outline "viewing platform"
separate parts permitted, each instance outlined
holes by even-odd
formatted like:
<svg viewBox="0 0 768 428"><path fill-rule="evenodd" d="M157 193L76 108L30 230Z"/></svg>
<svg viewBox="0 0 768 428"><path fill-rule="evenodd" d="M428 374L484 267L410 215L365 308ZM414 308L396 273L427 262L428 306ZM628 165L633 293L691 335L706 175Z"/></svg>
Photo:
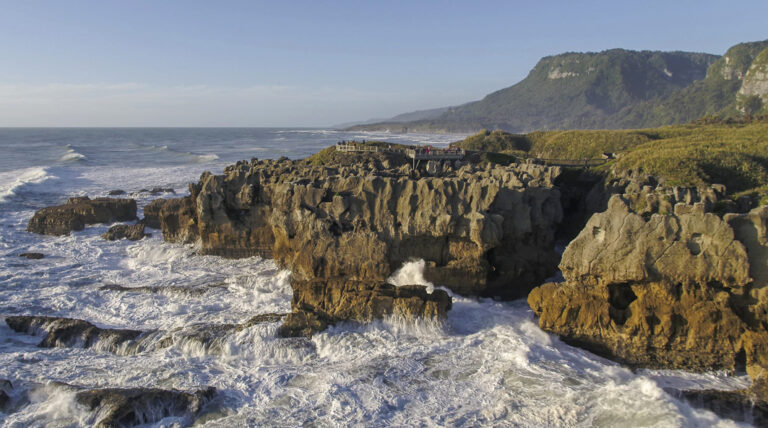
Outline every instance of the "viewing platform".
<svg viewBox="0 0 768 428"><path fill-rule="evenodd" d="M441 149L428 146L422 147L410 147L378 145L370 145L363 143L336 143L336 150L343 152L368 152L399 153L404 154L413 160L414 169L420 161L435 161L458 160L463 159L466 153L464 149L456 148L451 148Z"/></svg>

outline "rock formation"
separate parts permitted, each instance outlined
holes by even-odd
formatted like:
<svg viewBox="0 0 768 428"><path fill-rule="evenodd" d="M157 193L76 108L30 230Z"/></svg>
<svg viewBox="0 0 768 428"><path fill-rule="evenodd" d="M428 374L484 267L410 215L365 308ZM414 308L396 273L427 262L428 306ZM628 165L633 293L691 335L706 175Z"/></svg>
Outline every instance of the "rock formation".
<svg viewBox="0 0 768 428"><path fill-rule="evenodd" d="M258 324L279 322L286 315L269 313L254 316L242 324L211 324L201 323L188 325L168 331L144 331L125 329L100 328L85 320L43 316L9 316L5 318L7 325L16 332L42 336L42 340L37 346L48 348L61 347L94 348L100 350L123 355L131 355L143 352L154 351L185 343L193 343L208 352L215 353L220 352L225 341L230 339L231 335Z"/></svg>
<svg viewBox="0 0 768 428"><path fill-rule="evenodd" d="M0 379L0 410L5 410L6 406L10 403L11 399L9 394L13 388L13 386L11 382L5 379Z"/></svg>
<svg viewBox="0 0 768 428"><path fill-rule="evenodd" d="M111 241L123 239L127 239L133 241L140 240L145 237L145 224L141 222L133 225L118 224L110 227L108 231L101 235L103 238Z"/></svg>
<svg viewBox="0 0 768 428"><path fill-rule="evenodd" d="M78 347L89 348L97 344L103 349L108 349L113 352L124 344L134 342L143 332L136 330L125 330L100 328L84 320L41 316L10 316L5 318L6 324L16 332L31 334L41 334L43 338L38 346L47 348L58 347Z"/></svg>
<svg viewBox="0 0 768 428"><path fill-rule="evenodd" d="M159 224L167 242L201 242L201 253L233 257L261 256L274 259L280 266L293 270L294 312L287 320L283 333L306 334L308 324L322 329L326 324L345 319L362 321L396 312L412 315L441 316L448 307L443 296L387 287L382 284L403 263L416 258L426 259L425 278L463 294L520 297L555 271L558 257L554 250L554 232L562 217L559 191L553 184L561 169L534 165L434 165L429 172L414 171L403 155L387 153L355 154L336 153L336 157L320 166L311 160L242 161L225 169L223 176L204 173L198 183L190 185L189 197L153 202L144 209L147 225ZM369 306L356 312L338 303L341 295L345 302L359 302ZM418 297L422 303L404 303Z"/></svg>
<svg viewBox="0 0 768 428"><path fill-rule="evenodd" d="M206 389L189 392L151 388L109 388L84 390L76 393L75 400L92 412L92 418L86 422L91 426L102 427L116 427L133 426L156 423L165 418L171 417L183 419L175 423L184 426L192 425L193 419L216 394L216 388L210 387Z"/></svg>
<svg viewBox="0 0 768 428"><path fill-rule="evenodd" d="M538 317L541 328L558 334L566 341L631 365L699 370L715 369L745 369L754 380L759 380L768 366L768 276L768 207L757 208L745 214L729 213L722 217L706 211L705 203L677 203L671 211L662 214L649 211L641 214L631 208L634 202L621 195L613 195L606 211L592 216L582 231L565 249L560 265L565 282L544 284L531 292L527 300Z"/></svg>
<svg viewBox="0 0 768 428"><path fill-rule="evenodd" d="M36 252L27 252L19 254L19 257L25 258L31 260L39 260L44 258L45 256L44 254Z"/></svg>
<svg viewBox="0 0 768 428"><path fill-rule="evenodd" d="M49 207L38 210L29 222L27 227L27 231L40 234L55 235L69 235L71 231L83 230L85 225L118 221L130 221L136 219L137 206L135 200L131 199L103 198L91 199L87 197L68 198L64 205Z"/></svg>
<svg viewBox="0 0 768 428"><path fill-rule="evenodd" d="M768 425L768 383L765 378L760 378L748 389L731 391L709 390L699 390L667 391L672 394L688 401L693 407L710 409L722 417L741 422L745 422L759 427Z"/></svg>
<svg viewBox="0 0 768 428"><path fill-rule="evenodd" d="M281 336L310 336L315 332L324 330L328 325L341 321L351 321L366 322L392 315L397 315L410 318L440 319L451 307L451 298L444 290L437 290L429 294L422 286L403 286L399 287L383 282L357 281L344 278L332 278L325 280L292 282L294 293L292 302L293 312L288 316L278 332Z"/></svg>
<svg viewBox="0 0 768 428"><path fill-rule="evenodd" d="M204 174L186 198L154 202L144 210L147 220L161 223L164 239L175 242L201 241L201 253L231 257L263 256L275 259L280 265L291 269L296 280L303 281L341 277L357 280L384 281L404 262L423 257L427 263L426 278L466 294L524 294L554 271L558 258L553 249L555 226L561 221L560 193L552 184L561 169L535 165L497 166L466 165L459 168L442 168L438 176L425 176L411 172L409 165L393 166L394 160L360 157L357 164L320 166L286 160L241 162L227 168L224 175Z"/></svg>

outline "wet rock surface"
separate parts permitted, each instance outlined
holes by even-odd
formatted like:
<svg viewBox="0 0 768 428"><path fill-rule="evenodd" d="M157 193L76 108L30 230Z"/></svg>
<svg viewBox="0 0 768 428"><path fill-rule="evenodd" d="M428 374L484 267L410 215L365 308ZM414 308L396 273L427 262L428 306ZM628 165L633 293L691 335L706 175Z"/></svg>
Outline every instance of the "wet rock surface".
<svg viewBox="0 0 768 428"><path fill-rule="evenodd" d="M19 254L19 257L25 258L31 260L37 260L42 259L46 256L44 254L35 252L27 252Z"/></svg>
<svg viewBox="0 0 768 428"><path fill-rule="evenodd" d="M527 300L539 319L540 328L560 335L567 342L631 365L698 370L720 369L745 370L758 384L768 366L768 243L766 232L768 207L757 208L745 214L727 214L722 217L709 212L704 204L676 204L669 214L640 215L632 207L632 202L619 195L611 197L607 211L593 215L583 230L566 248L560 266L565 282L545 284L533 290Z"/></svg>
<svg viewBox="0 0 768 428"><path fill-rule="evenodd" d="M86 321L77 319L40 316L10 316L5 318L7 325L16 332L44 336L38 346L47 348L56 347L78 347L89 348L98 344L99 348L114 352L122 345L132 342L143 333L137 330L125 330L100 328Z"/></svg>
<svg viewBox="0 0 768 428"><path fill-rule="evenodd" d="M330 278L332 279L298 282L293 283L294 294L292 302L293 313L289 314L277 333L282 336L310 336L314 333L325 329L330 324L343 321L367 322L393 315L408 318L440 319L444 317L452 304L450 296L444 290L436 290L429 294L423 286L396 286L386 283L373 283L366 281L357 281L344 278Z"/></svg>
<svg viewBox="0 0 768 428"><path fill-rule="evenodd" d="M150 388L115 388L93 389L76 392L76 402L92 411L92 417L87 421L89 425L100 427L128 427L159 422L166 418L175 418L174 423L183 426L191 425L207 403L216 395L216 388L211 387L191 392Z"/></svg>
<svg viewBox="0 0 768 428"><path fill-rule="evenodd" d="M221 285L199 286L145 286L129 287L116 284L105 284L99 288L100 290L122 292L131 292L151 294L177 295L196 296L200 296L210 291L212 288L221 287Z"/></svg>
<svg viewBox="0 0 768 428"><path fill-rule="evenodd" d="M41 209L36 212L28 224L27 231L40 234L55 235L68 235L73 231L83 230L86 225L119 221L130 221L136 219L137 207L134 199L100 198L76 197L67 199L65 204Z"/></svg>
<svg viewBox="0 0 768 428"><path fill-rule="evenodd" d="M751 389L746 390L727 391L711 390L699 390L669 391L672 395L685 399L692 407L709 409L721 417L731 419L738 422L748 423L758 427L768 426L768 403L765 399L768 395L758 393Z"/></svg>
<svg viewBox="0 0 768 428"><path fill-rule="evenodd" d="M5 410L10 403L11 400L9 394L13 388L13 386L11 382L5 379L0 379L0 410Z"/></svg>
<svg viewBox="0 0 768 428"><path fill-rule="evenodd" d="M257 315L240 324L193 324L167 331L143 331L127 329L114 329L100 328L84 320L66 318L39 316L8 316L4 321L16 332L34 335L39 335L43 337L38 346L47 348L56 347L96 348L100 350L123 355L131 355L143 352L150 352L168 348L177 345L193 343L206 352L217 353L221 351L223 343L230 339L231 335L259 324L279 322L286 314L269 313Z"/></svg>
<svg viewBox="0 0 768 428"><path fill-rule="evenodd" d="M145 232L145 224L141 222L133 225L127 225L121 224L110 227L108 231L101 235L103 238L111 241L123 239L127 239L133 241L141 240L146 236Z"/></svg>

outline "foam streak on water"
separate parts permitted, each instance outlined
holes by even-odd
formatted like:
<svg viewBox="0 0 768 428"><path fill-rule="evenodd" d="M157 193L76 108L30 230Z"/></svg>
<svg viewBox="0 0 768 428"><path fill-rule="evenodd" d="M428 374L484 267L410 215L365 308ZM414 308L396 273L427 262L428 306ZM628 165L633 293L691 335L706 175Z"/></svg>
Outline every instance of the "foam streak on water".
<svg viewBox="0 0 768 428"><path fill-rule="evenodd" d="M372 139L376 136L310 130L224 131L90 130L85 131L17 130L0 132L0 142L13 158L0 166L0 315L41 315L84 319L102 328L144 330L142 347L116 349L108 343L51 348L36 347L42 337L17 332L0 322L0 378L12 381L12 405L0 413L1 426L88 426L95 415L74 400L77 388L137 387L194 390L214 385L220 394L205 410L200 422L210 426L293 426L309 423L321 426L365 425L370 426L735 426L707 411L696 410L665 392L663 388L739 388L749 384L745 378L713 373L698 375L672 371L633 371L568 345L540 330L524 301L505 303L454 296L454 306L445 322L414 322L391 318L366 325L340 324L310 339L277 339L275 321L238 328L256 314L290 312L290 273L279 269L272 261L255 258L233 260L198 255L195 247L164 243L158 230L140 242L108 242L99 237L110 225L91 226L68 237L41 237L23 231L34 210L74 195L104 196L111 189L123 189L143 206L156 197L139 190L170 186L179 194L206 169L218 172L228 163L247 157L301 156L342 139ZM407 262L389 281L396 285L415 284L438 287L423 280L424 261ZM85 159L74 162L60 160L62 147L71 143ZM43 260L25 260L17 255L30 250L46 254ZM422 142L445 143L449 140L420 136ZM24 146L35 147L37 156L24 152ZM180 422L166 417L159 426Z"/></svg>

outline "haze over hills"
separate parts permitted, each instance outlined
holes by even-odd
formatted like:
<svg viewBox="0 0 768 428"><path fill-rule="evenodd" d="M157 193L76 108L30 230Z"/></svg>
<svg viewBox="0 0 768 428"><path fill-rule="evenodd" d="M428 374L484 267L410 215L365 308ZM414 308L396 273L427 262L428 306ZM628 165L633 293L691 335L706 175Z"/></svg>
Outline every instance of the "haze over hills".
<svg viewBox="0 0 768 428"><path fill-rule="evenodd" d="M482 129L501 129L513 132L559 129L602 129L640 128L687 122L708 114L724 116L747 112L752 114L764 112L768 103L768 40L734 45L722 57L704 53L643 51L616 49L595 53L568 53L542 58L525 79L514 85L489 94L481 100L449 108L426 110L400 115L383 122L352 127L357 130L389 130L393 132L472 132Z"/></svg>

